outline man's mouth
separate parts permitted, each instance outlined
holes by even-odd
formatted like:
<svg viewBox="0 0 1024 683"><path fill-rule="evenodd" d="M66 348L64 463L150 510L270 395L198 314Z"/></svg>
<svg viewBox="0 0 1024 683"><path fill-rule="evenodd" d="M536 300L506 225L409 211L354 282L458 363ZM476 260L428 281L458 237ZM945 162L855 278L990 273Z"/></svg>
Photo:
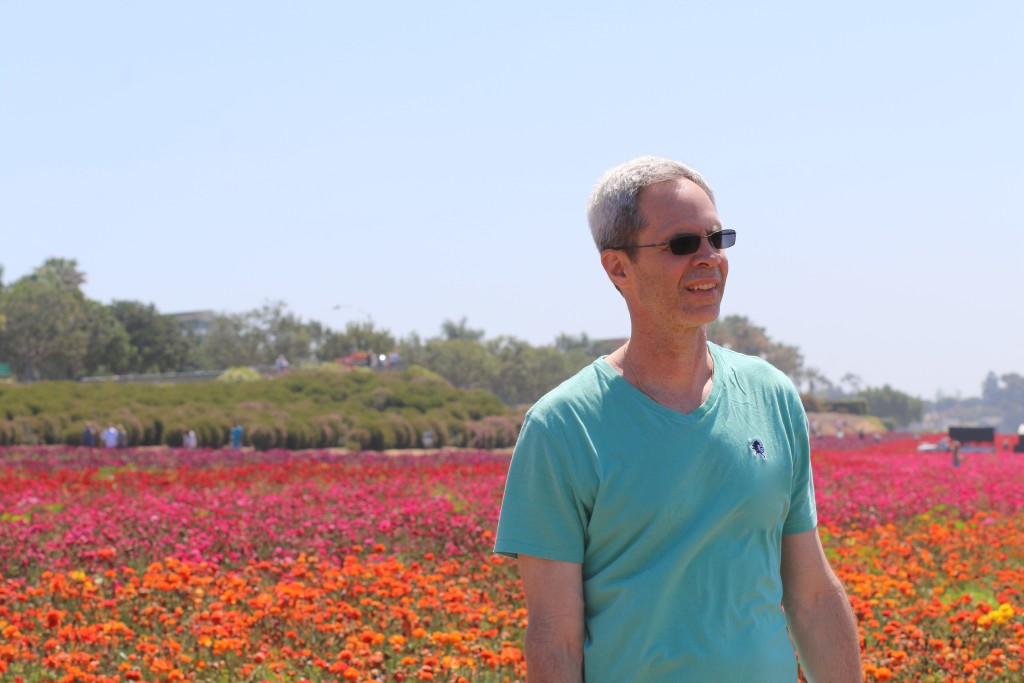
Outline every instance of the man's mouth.
<svg viewBox="0 0 1024 683"><path fill-rule="evenodd" d="M685 287L689 291L706 291L711 290L717 288L717 283L702 283Z"/></svg>

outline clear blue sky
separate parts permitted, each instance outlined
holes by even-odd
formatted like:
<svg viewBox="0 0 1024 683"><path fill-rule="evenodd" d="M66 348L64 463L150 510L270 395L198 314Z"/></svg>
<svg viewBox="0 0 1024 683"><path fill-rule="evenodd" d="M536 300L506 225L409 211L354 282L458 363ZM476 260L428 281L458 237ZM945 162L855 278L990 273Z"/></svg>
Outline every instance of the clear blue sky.
<svg viewBox="0 0 1024 683"><path fill-rule="evenodd" d="M368 318L397 335L435 336L446 318L542 345L563 332L601 338L628 335L626 310L600 267L584 218L588 191L606 167L648 152L681 159L701 170L715 189L723 222L738 231L723 314L745 314L776 340L799 346L808 363L836 381L848 372L922 396L977 395L987 371L1024 373L1024 241L1020 207L1024 192L1024 2L876 2L855 3L779 2L354 3L350 2L3 2L0 6L0 258L9 283L53 256L76 259L88 278L85 293L96 300L135 299L169 312L202 309L239 313L281 299L298 315L337 327Z"/></svg>

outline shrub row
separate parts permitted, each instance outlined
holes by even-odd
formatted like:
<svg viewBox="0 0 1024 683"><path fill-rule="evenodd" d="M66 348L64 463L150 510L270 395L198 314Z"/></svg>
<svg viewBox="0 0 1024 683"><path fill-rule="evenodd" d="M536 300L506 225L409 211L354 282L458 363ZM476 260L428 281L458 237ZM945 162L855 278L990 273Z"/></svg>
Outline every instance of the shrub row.
<svg viewBox="0 0 1024 683"><path fill-rule="evenodd" d="M165 445L179 448L185 428L194 430L200 446L218 448L229 444L231 427L240 422L245 431L244 444L262 450L274 448L298 449L339 447L364 450L424 447L424 433L431 432L433 447L499 448L514 445L523 417L486 392L459 390L431 372L415 367L402 372L377 372L366 369L297 372L256 382L226 383L209 381L175 385L110 384L80 384L69 382L43 382L26 386L8 385L0 386L0 445L82 444L87 423L94 423L101 432L108 424L123 426L127 446Z"/></svg>

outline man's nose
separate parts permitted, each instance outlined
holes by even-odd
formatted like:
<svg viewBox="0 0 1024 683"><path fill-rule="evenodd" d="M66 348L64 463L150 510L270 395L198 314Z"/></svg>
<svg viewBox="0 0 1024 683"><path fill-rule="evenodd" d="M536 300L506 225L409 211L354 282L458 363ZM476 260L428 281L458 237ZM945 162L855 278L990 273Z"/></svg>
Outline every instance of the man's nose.
<svg viewBox="0 0 1024 683"><path fill-rule="evenodd" d="M724 257L723 250L717 249L711 244L711 240L705 236L700 241L698 250L694 254L693 259L698 262L706 262L716 264L720 262Z"/></svg>

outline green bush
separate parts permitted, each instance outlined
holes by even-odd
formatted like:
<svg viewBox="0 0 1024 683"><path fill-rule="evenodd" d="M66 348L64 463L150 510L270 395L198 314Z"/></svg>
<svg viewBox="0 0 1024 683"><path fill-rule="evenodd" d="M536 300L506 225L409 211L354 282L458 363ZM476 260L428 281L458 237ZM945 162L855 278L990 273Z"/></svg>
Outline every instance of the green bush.
<svg viewBox="0 0 1024 683"><path fill-rule="evenodd" d="M258 381L263 378L258 371L248 367L233 367L226 370L217 377L217 381L227 383L234 383Z"/></svg>
<svg viewBox="0 0 1024 683"><path fill-rule="evenodd" d="M369 450L372 436L370 430L364 427L357 427L352 429L347 433L344 445L347 448L353 450Z"/></svg>
<svg viewBox="0 0 1024 683"><path fill-rule="evenodd" d="M800 396L805 412L824 412L824 406L821 399L811 394L801 394Z"/></svg>
<svg viewBox="0 0 1024 683"><path fill-rule="evenodd" d="M277 430L275 427L263 424L258 424L250 427L247 431L248 440L255 450L264 451L278 447L277 438Z"/></svg>
<svg viewBox="0 0 1024 683"><path fill-rule="evenodd" d="M195 430L200 446L219 448L229 443L231 427L238 421L244 426L246 442L257 449L341 447L363 449L409 448L422 446L423 431L434 432L434 446L507 445L523 419L488 392L462 391L419 367L400 372L377 372L362 368L346 372L300 371L259 382L195 382L180 384L148 384L45 382L29 385L0 386L0 445L37 444L81 445L84 423L91 421L102 430L108 424L122 424L127 431L127 443L132 446L167 445L180 448L184 426Z"/></svg>
<svg viewBox="0 0 1024 683"><path fill-rule="evenodd" d="M832 399L825 401L825 411L842 413L859 416L863 416L868 414L867 405L867 400L863 398L858 397L856 398Z"/></svg>

